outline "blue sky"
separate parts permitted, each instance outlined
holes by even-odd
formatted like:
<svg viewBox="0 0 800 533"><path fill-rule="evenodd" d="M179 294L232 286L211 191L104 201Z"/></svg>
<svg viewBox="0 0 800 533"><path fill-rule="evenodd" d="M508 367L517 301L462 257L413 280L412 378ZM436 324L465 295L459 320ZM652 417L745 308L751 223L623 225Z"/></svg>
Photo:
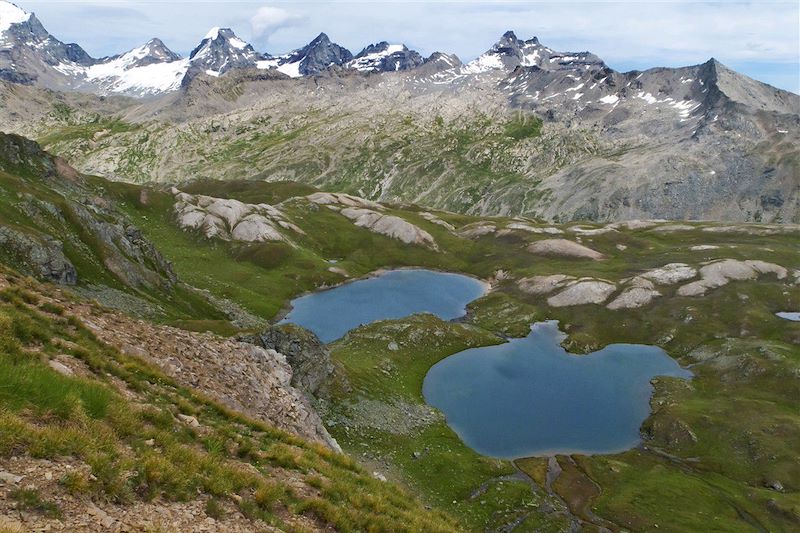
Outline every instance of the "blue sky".
<svg viewBox="0 0 800 533"><path fill-rule="evenodd" d="M784 89L800 93L800 2L770 1L748 2L562 2L352 2L175 1L89 0L13 0L22 8L35 12L48 30L61 40L79 42L91 55L100 56L123 52L156 36L177 52L186 55L212 26L230 27L262 52L281 53L303 45L322 31L355 53L369 43L384 40L402 42L426 55L436 50L456 53L463 60L472 59L490 47L506 29L513 29L521 39L537 35L542 43L562 51L592 50L616 70L644 69L655 66L677 66L701 63L712 57L745 74Z"/></svg>

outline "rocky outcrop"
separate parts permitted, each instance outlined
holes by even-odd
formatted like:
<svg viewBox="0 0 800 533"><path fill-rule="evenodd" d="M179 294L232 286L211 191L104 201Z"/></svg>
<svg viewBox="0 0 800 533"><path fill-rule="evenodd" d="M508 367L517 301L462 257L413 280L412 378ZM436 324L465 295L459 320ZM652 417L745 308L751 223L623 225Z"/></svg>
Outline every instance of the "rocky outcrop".
<svg viewBox="0 0 800 533"><path fill-rule="evenodd" d="M63 245L60 241L50 238L41 239L4 226L0 226L0 258L17 267L28 271L42 279L66 285L73 285L77 283L78 277L75 267L64 254Z"/></svg>
<svg viewBox="0 0 800 533"><path fill-rule="evenodd" d="M779 265L758 260L744 260L727 259L719 261L711 262L700 268L699 273L702 279L682 286L678 289L677 294L681 296L702 296L709 290L723 286L732 281L739 281L755 279L764 274L774 274L779 279L785 279L788 274L787 269Z"/></svg>
<svg viewBox="0 0 800 533"><path fill-rule="evenodd" d="M257 335L243 336L241 340L278 352L284 355L292 368L293 373L291 383L295 387L305 392L312 397L319 397L327 395L327 384L334 370L329 349L311 332L294 324L282 324L269 327Z"/></svg>
<svg viewBox="0 0 800 533"><path fill-rule="evenodd" d="M562 274L554 274L556 275L536 276L520 279L517 283L520 289L524 292L534 295L542 295L551 293L557 289L562 288L575 279L575 277Z"/></svg>
<svg viewBox="0 0 800 533"><path fill-rule="evenodd" d="M356 208L346 208L339 211L342 215L349 219L357 226L365 228L375 233L381 234L408 244L423 245L437 250L435 239L426 231L397 216L384 214L373 210Z"/></svg>
<svg viewBox="0 0 800 533"><path fill-rule="evenodd" d="M423 64L423 59L418 52L408 49L404 44L391 44L384 41L379 43L369 45L356 55L354 59L346 64L347 67L364 72L389 72L413 69Z"/></svg>
<svg viewBox="0 0 800 533"><path fill-rule="evenodd" d="M697 271L695 268L683 263L671 263L648 271L640 275L641 277L660 285L670 285L691 279L697 276Z"/></svg>
<svg viewBox="0 0 800 533"><path fill-rule="evenodd" d="M425 219L432 223L443 227L450 231L455 231L455 227L451 224L443 220L436 215L432 213L428 212L421 212L420 216Z"/></svg>
<svg viewBox="0 0 800 533"><path fill-rule="evenodd" d="M104 199L94 198L87 200L84 204L70 203L69 208L86 231L94 237L94 243L105 266L112 274L126 285L134 288L171 289L177 281L177 276L172 269L172 265L166 260L151 242L144 237L139 229L129 224Z"/></svg>
<svg viewBox="0 0 800 533"><path fill-rule="evenodd" d="M472 223L461 227L458 231L458 235L465 238L474 239L497 232L497 226L493 223L482 221Z"/></svg>
<svg viewBox="0 0 800 533"><path fill-rule="evenodd" d="M562 291L547 299L548 304L554 307L559 307L589 304L601 304L606 301L611 294L616 290L616 286L609 282L591 279L586 279L575 282Z"/></svg>
<svg viewBox="0 0 800 533"><path fill-rule="evenodd" d="M289 221L279 209L267 204L247 204L234 199L215 198L210 196L186 194L173 187L171 191L176 200L174 208L179 226L185 229L200 230L206 238L217 238L228 241L252 242L285 241L282 230L290 230L298 234L305 234L301 229Z"/></svg>
<svg viewBox="0 0 800 533"><path fill-rule="evenodd" d="M660 292L652 288L644 287L630 287L625 290L611 302L607 306L608 309L616 310L619 309L629 309L642 307L648 304L655 298L661 296Z"/></svg>
<svg viewBox="0 0 800 533"><path fill-rule="evenodd" d="M549 234L554 235L561 234L564 232L561 229L549 226L533 226L526 223L514 222L507 225L505 229L512 230L520 230L538 234Z"/></svg>
<svg viewBox="0 0 800 533"><path fill-rule="evenodd" d="M88 306L79 306L73 310L100 340L117 347L126 354L143 358L157 365L168 375L183 385L193 388L236 410L243 412L308 439L324 443L336 450L341 450L335 440L329 435L320 418L302 391L292 385L293 371L285 356L272 349L267 349L250 343L219 337L210 333L196 333L133 319L120 313L93 314Z"/></svg>
<svg viewBox="0 0 800 533"><path fill-rule="evenodd" d="M327 206L352 221L355 225L408 244L422 245L437 250L438 247L433 237L426 231L400 217L379 212L385 209L381 204L351 195L340 193L331 193L319 192L306 197L306 199L314 204Z"/></svg>
<svg viewBox="0 0 800 533"><path fill-rule="evenodd" d="M351 207L355 207L380 210L382 206L376 202L344 193L317 192L307 196L306 198L313 203L320 205L327 205Z"/></svg>
<svg viewBox="0 0 800 533"><path fill-rule="evenodd" d="M582 258L596 260L604 259L604 255L592 249L572 241L565 239L544 239L546 240L537 241L529 245L527 249L529 252L540 255L547 255L567 257Z"/></svg>

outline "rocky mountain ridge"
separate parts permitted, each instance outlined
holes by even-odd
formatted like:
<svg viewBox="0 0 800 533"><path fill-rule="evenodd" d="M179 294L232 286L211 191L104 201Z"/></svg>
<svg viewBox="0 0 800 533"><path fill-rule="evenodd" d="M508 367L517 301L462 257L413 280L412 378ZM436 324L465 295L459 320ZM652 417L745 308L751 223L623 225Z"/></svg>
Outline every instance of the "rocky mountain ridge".
<svg viewBox="0 0 800 533"><path fill-rule="evenodd" d="M34 15L5 0L0 0L0 79L16 83L31 84L58 90L75 90L105 94L120 94L137 97L150 97L179 89L181 84L202 73L216 77L234 69L273 69L290 77L317 75L332 67L373 72L404 70L417 67L423 63L421 56L402 45L394 45L387 51L388 43L367 46L355 59L350 51L331 41L325 33L321 33L306 46L282 55L261 54L240 38L229 28L213 27L186 59L173 52L157 37L143 45L118 55L96 59L91 57L78 44L64 44L49 33Z"/></svg>
<svg viewBox="0 0 800 533"><path fill-rule="evenodd" d="M188 59L159 62L150 56L173 57L158 45L81 67L109 92L148 93L152 98L142 101L80 99L70 92L57 97L57 114L45 112L53 97L32 87L0 86L6 105L0 112L7 130L27 134L36 130L46 145L85 172L128 181L182 181L199 178L293 180L378 201L407 201L469 214L531 216L550 220L651 218L789 222L800 221L800 97L739 74L713 59L694 66L617 73L591 52L558 52L535 39L522 40L509 30L483 55L464 65L457 57L436 52L424 60L405 46L383 42L367 47L354 57L322 33L304 48L279 56L262 56L230 30L214 29ZM163 77L150 75L163 68Z"/></svg>

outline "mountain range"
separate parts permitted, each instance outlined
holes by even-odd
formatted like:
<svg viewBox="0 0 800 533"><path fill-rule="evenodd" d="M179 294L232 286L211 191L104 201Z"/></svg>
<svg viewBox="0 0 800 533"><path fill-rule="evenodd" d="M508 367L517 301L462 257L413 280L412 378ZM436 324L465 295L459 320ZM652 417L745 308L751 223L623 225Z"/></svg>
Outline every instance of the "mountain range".
<svg viewBox="0 0 800 533"><path fill-rule="evenodd" d="M405 45L382 42L368 46L355 56L347 49L331 41L325 33L321 33L306 46L282 55L259 53L229 28L213 27L185 59L174 53L157 37L142 45L119 55L94 59L77 44L65 44L49 33L34 14L26 12L11 2L0 1L0 79L17 83L34 84L56 90L77 90L102 94L120 94L137 97L146 97L161 94L179 89L183 83L200 73L216 77L234 69L252 68L266 70L273 69L290 77L316 75L335 67L365 72L383 72L412 69L426 62L418 52L408 49Z"/></svg>
<svg viewBox="0 0 800 533"><path fill-rule="evenodd" d="M437 52L426 58L403 45L379 42L354 55L322 33L301 49L279 55L261 54L229 29L213 28L187 58L181 58L156 39L121 55L94 60L77 44L65 44L48 34L36 17L6 2L0 2L0 79L1 115L7 131L37 136L46 148L68 158L79 170L121 180L177 182L196 179L294 180L387 202L410 202L476 215L521 215L552 220L657 218L800 222L800 97L736 73L713 58L700 65L618 73L592 52L559 52L535 39L522 40L509 30L481 56L465 64L455 55Z"/></svg>

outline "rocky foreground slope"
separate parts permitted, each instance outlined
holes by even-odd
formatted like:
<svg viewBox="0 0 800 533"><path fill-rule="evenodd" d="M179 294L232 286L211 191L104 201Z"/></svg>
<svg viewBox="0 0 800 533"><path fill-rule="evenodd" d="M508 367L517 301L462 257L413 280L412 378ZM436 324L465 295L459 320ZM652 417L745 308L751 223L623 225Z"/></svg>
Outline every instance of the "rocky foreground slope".
<svg viewBox="0 0 800 533"><path fill-rule="evenodd" d="M289 384L292 372L282 355L247 344L155 326L114 314L52 286L41 285L0 267L0 370L5 388L0 394L0 527L5 531L227 531L348 530L378 527L384 531L455 530L455 524L440 514L424 510L413 498L366 472L329 446L336 447L301 393Z"/></svg>
<svg viewBox="0 0 800 533"><path fill-rule="evenodd" d="M579 528L699 530L712 518L721 530L791 530L800 515L797 451L800 434L797 351L800 325L775 314L800 308L798 225L646 221L551 224L525 217L477 217L320 191L303 183L207 180L171 186L129 184L83 175L19 136L0 135L0 227L43 253L3 252L1 263L58 287L3 270L0 309L0 379L12 387L0 387L0 502L2 514L28 526L92 530L150 523L178 529L245 530L264 525L281 529L410 530L574 530ZM601 456L563 455L507 461L482 457L467 447L421 396L425 373L440 360L466 348L492 345L527 334L533 322L558 320L570 353L588 353L615 342L659 345L694 374L693 380L653 380L652 415L641 428L642 445L626 452ZM471 304L463 320L447 323L429 314L364 325L327 347L295 328L265 326L294 296L399 265L468 273L491 283L491 292ZM66 280L41 267L56 250L76 275ZM363 466L330 451L336 444ZM169 279L169 283L136 284L134 279ZM408 488L422 503L397 490L394 481Z"/></svg>

